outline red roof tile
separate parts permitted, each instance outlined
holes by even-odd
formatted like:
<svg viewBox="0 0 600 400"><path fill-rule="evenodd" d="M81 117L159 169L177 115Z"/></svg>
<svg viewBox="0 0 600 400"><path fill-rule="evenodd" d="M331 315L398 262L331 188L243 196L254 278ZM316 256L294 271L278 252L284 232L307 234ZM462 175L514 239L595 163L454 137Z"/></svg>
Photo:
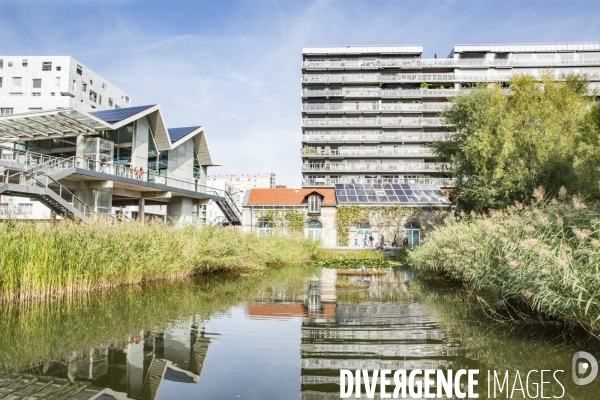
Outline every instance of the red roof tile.
<svg viewBox="0 0 600 400"><path fill-rule="evenodd" d="M306 196L314 192L318 193L323 197L322 204L324 206L336 206L335 189L301 189L279 188L255 188L250 191L247 205L298 205L307 204Z"/></svg>

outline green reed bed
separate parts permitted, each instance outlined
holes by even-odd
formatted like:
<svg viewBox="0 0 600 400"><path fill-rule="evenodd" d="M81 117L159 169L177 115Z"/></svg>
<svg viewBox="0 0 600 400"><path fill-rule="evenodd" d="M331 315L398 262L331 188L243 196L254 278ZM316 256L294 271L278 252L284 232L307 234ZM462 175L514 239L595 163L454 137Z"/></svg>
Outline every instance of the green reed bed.
<svg viewBox="0 0 600 400"><path fill-rule="evenodd" d="M520 305L571 323L579 324L592 331L600 331L600 211L598 207L585 205L575 197L570 201L541 202L526 208L517 206L503 212L494 212L488 216L463 218L459 221L449 221L443 226L429 233L424 244L410 251L408 260L417 269L444 272L478 290L490 290L502 297L498 304L504 307L516 303L513 314L518 320Z"/></svg>
<svg viewBox="0 0 600 400"><path fill-rule="evenodd" d="M271 265L283 265L309 260L319 247L315 242L300 238L260 237L230 229L184 227L180 229L171 228L159 223L149 224L128 223L110 224L106 223L84 224L68 221L61 221L56 223L38 224L23 222L5 222L0 224L0 298L4 300L44 297L157 280L171 280L213 271L244 271L259 270Z"/></svg>

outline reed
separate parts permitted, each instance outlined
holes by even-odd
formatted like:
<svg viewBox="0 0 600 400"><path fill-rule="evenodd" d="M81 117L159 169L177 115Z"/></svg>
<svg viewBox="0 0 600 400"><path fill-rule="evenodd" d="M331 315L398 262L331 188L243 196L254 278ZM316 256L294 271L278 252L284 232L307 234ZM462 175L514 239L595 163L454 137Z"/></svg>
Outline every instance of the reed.
<svg viewBox="0 0 600 400"><path fill-rule="evenodd" d="M526 309L560 319L568 323L578 324L592 332L600 332L600 215L598 206L586 206L576 197L570 200L540 202L530 207L516 206L501 212L494 212L487 216L473 216L459 220L449 221L443 226L429 233L424 244L411 250L407 260L417 269L443 272L456 279L463 281L476 290L490 290L500 295L502 299L496 304L507 309L507 305L516 304L514 317L519 315L518 309Z"/></svg>
<svg viewBox="0 0 600 400"><path fill-rule="evenodd" d="M68 221L45 224L9 221L0 224L0 300L6 301L31 298L50 298L57 295L69 295L74 293L151 281L173 280L214 271L251 271L263 269L269 266L290 264L310 260L319 247L315 242L303 238L261 237L229 229L187 227L179 229L168 227L160 223L141 224L135 223L110 224L106 223L86 224Z"/></svg>

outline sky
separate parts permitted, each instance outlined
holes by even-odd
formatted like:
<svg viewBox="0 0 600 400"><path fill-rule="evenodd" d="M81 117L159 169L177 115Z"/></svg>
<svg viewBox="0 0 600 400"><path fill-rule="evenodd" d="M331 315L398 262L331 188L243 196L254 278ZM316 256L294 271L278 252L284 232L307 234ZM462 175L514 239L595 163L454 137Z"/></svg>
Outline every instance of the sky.
<svg viewBox="0 0 600 400"><path fill-rule="evenodd" d="M301 180L301 47L337 45L384 45L415 44L424 46L424 57L445 57L454 44L505 43L600 42L600 8L597 1L432 0L222 0L215 1L141 0L0 0L0 53L4 55L70 55L131 95L133 105L160 104L167 127L202 125L205 129L213 160L225 166L209 168L209 174L255 174L276 173L278 183L285 183L289 187L299 187Z"/></svg>

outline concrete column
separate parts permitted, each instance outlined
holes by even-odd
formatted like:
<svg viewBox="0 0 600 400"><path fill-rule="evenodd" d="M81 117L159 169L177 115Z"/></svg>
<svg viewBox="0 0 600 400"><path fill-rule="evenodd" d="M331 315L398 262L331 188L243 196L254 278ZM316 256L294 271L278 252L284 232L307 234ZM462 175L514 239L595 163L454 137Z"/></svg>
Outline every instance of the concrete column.
<svg viewBox="0 0 600 400"><path fill-rule="evenodd" d="M76 166L80 168L87 168L87 165L84 165L85 161L83 160L84 156L84 148L85 136L81 134L79 134L76 138L76 156L78 159L76 163Z"/></svg>
<svg viewBox="0 0 600 400"><path fill-rule="evenodd" d="M139 219L142 223L143 225L145 222L145 200L144 198L140 198L138 208L139 208L138 213L138 217Z"/></svg>

